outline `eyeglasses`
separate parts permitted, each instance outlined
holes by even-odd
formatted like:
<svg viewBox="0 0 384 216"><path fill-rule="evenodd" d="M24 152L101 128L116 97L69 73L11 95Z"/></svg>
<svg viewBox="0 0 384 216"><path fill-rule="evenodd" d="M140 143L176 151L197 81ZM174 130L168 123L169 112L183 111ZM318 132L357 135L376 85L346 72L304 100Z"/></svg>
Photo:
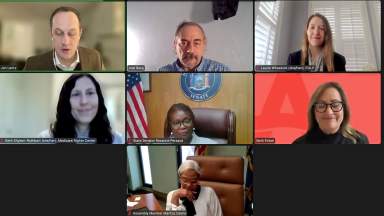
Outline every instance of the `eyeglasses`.
<svg viewBox="0 0 384 216"><path fill-rule="evenodd" d="M180 180L180 184L183 185L194 185L198 184L198 179L187 179L189 180L182 178L184 177L180 177L179 180Z"/></svg>
<svg viewBox="0 0 384 216"><path fill-rule="evenodd" d="M182 121L178 122L171 122L171 124L172 128L177 129L181 127L181 125L185 125L183 126L188 127L192 125L192 119L187 118Z"/></svg>
<svg viewBox="0 0 384 216"><path fill-rule="evenodd" d="M315 103L314 106L316 111L322 113L326 111L328 106L330 106L331 110L335 112L340 112L343 108L343 102L335 102L331 103L328 103L330 104L324 103Z"/></svg>

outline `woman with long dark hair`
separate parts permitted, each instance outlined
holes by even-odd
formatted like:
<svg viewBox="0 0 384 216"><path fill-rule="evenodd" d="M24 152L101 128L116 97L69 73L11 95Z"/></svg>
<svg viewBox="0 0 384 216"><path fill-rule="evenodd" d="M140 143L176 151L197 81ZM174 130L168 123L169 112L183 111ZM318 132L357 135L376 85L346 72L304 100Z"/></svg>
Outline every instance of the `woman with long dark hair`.
<svg viewBox="0 0 384 216"><path fill-rule="evenodd" d="M56 121L52 124L50 129L42 132L38 137L45 138L96 138L96 142L99 144L123 144L123 140L120 134L112 131L109 120L107 116L107 111L101 89L99 84L93 76L89 74L82 73L80 74L73 74L65 81L61 90L57 106Z"/></svg>

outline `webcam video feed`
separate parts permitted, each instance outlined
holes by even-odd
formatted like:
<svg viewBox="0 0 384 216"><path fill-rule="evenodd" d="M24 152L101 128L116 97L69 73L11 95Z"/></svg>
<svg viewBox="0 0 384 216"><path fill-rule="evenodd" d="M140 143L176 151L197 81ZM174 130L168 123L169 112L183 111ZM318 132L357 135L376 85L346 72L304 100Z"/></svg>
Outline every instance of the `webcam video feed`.
<svg viewBox="0 0 384 216"><path fill-rule="evenodd" d="M252 130L253 82L252 74L246 73L151 73L147 74L127 72L127 126L128 144L248 144L252 144Z"/></svg>
<svg viewBox="0 0 384 216"><path fill-rule="evenodd" d="M255 144L381 144L381 84L380 73L353 73L333 74L303 73L299 74L293 73L256 73L255 78Z"/></svg>
<svg viewBox="0 0 384 216"><path fill-rule="evenodd" d="M253 14L251 1L154 1L129 1L125 4L127 8L127 57L128 71L133 72L205 72L252 71L253 65L252 58L253 54L252 41L253 36L252 27L252 18Z"/></svg>
<svg viewBox="0 0 384 216"><path fill-rule="evenodd" d="M20 2L16 3L3 1L0 5L0 71L52 71L56 72L65 71L125 71L125 13L124 2L104 2L58 3Z"/></svg>
<svg viewBox="0 0 384 216"><path fill-rule="evenodd" d="M1 118L0 131L0 141L4 144L46 144L67 143L90 144L125 144L125 103L124 74L118 73L98 73L94 74L80 73L0 73L0 99L3 103L0 107Z"/></svg>
<svg viewBox="0 0 384 216"><path fill-rule="evenodd" d="M136 215L142 213L155 213L159 215L210 215L214 216L235 215L251 215L253 211L253 193L254 153L252 146L222 146L203 145L193 146L189 145L167 146L131 146L127 147L128 160L127 169L128 180L127 203L128 215Z"/></svg>
<svg viewBox="0 0 384 216"><path fill-rule="evenodd" d="M287 71L304 72L376 72L381 70L381 1L257 1L255 5L255 57L255 72L283 72Z"/></svg>

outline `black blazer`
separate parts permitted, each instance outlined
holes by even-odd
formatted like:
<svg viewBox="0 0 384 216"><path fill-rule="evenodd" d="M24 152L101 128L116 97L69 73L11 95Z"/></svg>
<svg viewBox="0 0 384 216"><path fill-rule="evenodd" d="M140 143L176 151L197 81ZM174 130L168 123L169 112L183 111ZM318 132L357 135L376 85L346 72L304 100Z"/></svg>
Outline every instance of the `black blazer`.
<svg viewBox="0 0 384 216"><path fill-rule="evenodd" d="M295 140L292 144L353 144L352 140L343 136L340 131L335 134L328 135L323 133L320 129L316 128L307 132L307 133L300 137ZM357 131L356 131L359 136L356 141L357 141L356 144L369 144L369 141L367 136L361 132Z"/></svg>
<svg viewBox="0 0 384 216"><path fill-rule="evenodd" d="M345 57L338 53L334 52L334 67L335 71L339 72L343 72L347 71L345 69L346 62ZM294 52L289 54L289 55L287 63L289 65L300 65L301 59L301 50ZM324 71L326 72L328 71L326 66L324 63ZM306 60L305 65L308 65L308 60Z"/></svg>

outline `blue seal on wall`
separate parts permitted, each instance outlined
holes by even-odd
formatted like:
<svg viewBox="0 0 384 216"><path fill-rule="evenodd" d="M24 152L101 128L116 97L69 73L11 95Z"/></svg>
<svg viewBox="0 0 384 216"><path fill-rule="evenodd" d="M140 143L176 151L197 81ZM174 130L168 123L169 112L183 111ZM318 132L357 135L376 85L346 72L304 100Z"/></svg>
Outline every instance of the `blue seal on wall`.
<svg viewBox="0 0 384 216"><path fill-rule="evenodd" d="M194 101L205 101L210 99L216 95L221 85L221 73L182 73L180 79L180 85L184 95Z"/></svg>

